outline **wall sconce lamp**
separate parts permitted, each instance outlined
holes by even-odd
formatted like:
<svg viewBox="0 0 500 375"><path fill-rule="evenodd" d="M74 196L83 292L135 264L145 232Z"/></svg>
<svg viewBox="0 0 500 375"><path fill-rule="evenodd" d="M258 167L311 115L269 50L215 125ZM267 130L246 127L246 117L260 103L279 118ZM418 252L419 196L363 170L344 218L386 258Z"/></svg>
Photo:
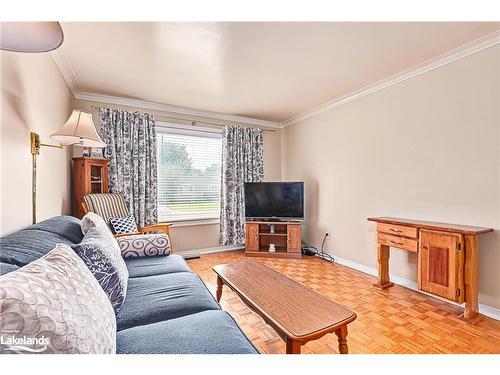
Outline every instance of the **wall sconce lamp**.
<svg viewBox="0 0 500 375"><path fill-rule="evenodd" d="M36 193L37 161L37 155L40 155L40 147L47 147L63 149L64 146L69 146L73 145L85 147L93 147L102 148L106 146L98 134L92 119L92 114L81 110L73 110L69 118L63 126L49 137L60 143L58 145L54 145L41 143L39 135L33 132L30 134L31 140L32 168L32 223L36 224Z"/></svg>

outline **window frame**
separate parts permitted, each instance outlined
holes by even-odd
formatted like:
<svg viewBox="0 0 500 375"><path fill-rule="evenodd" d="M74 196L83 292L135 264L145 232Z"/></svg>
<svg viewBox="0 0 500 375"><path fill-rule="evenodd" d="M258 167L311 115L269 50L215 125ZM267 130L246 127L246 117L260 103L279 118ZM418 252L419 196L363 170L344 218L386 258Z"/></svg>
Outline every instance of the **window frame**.
<svg viewBox="0 0 500 375"><path fill-rule="evenodd" d="M192 125L176 124L178 123L156 121L156 132L158 133L183 135L202 136L208 138L222 139L222 128L215 128ZM168 219L161 222L159 217L159 223L173 223L174 228L175 227L194 226L199 225L220 224L220 208L219 211L219 216L211 218L201 217L200 218L192 217ZM222 167L221 169L221 178L222 176ZM158 194L159 192L159 183L158 185ZM222 149L221 151L221 159L222 157ZM158 142L156 146L158 147Z"/></svg>

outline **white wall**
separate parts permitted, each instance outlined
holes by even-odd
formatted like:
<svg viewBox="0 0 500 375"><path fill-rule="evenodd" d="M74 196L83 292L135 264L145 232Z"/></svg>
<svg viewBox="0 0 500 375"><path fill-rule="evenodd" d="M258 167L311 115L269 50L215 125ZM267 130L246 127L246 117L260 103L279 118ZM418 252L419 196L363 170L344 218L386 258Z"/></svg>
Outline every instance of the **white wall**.
<svg viewBox="0 0 500 375"><path fill-rule="evenodd" d="M330 253L372 267L376 267L375 225L366 221L368 216L391 216L492 227L497 231L480 237L480 267L479 302L500 309L500 95L500 46L488 49L302 121L283 129L282 150L282 171L284 179L306 181L306 213L305 240L318 247L326 231L332 236L325 246ZM391 273L413 280L417 278L416 255L392 249L390 263Z"/></svg>
<svg viewBox="0 0 500 375"><path fill-rule="evenodd" d="M39 132L42 143L52 143L48 136L63 125L71 112L73 99L69 90L56 66L48 54L26 54L1 51L1 129L0 133L1 157L0 212L1 210L0 235L4 235L30 225L32 221L31 174L30 131ZM42 147L38 160L38 221L57 215L70 213L70 172L69 151Z"/></svg>

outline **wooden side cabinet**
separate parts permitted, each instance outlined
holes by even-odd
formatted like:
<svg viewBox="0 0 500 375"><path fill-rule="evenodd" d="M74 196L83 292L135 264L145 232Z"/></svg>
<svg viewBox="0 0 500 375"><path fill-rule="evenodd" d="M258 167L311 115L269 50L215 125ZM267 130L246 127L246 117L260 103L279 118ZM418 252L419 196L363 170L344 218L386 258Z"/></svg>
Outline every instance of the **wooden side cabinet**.
<svg viewBox="0 0 500 375"><path fill-rule="evenodd" d="M107 159L97 158L78 157L73 159L73 187L72 208L73 216L81 219L84 215L82 204L84 195L94 193L104 193L108 192L108 166L109 162Z"/></svg>
<svg viewBox="0 0 500 375"><path fill-rule="evenodd" d="M464 277L463 236L460 234L426 230L422 229L420 232L420 248L418 254L418 289L455 301L459 303L464 303Z"/></svg>
<svg viewBox="0 0 500 375"><path fill-rule="evenodd" d="M276 257L285 258L301 258L301 223L295 222L276 222L254 221L246 221L246 233L245 252L246 256ZM269 250L274 244L274 251Z"/></svg>
<svg viewBox="0 0 500 375"><path fill-rule="evenodd" d="M453 301L460 304L465 302L464 319L470 321L478 316L478 280L479 276L478 259L478 235L493 231L492 228L479 227L386 217L374 217L367 220L377 222L377 248L379 277L375 287L386 288L393 286L389 276L389 255L390 247L417 253L418 279L418 289Z"/></svg>

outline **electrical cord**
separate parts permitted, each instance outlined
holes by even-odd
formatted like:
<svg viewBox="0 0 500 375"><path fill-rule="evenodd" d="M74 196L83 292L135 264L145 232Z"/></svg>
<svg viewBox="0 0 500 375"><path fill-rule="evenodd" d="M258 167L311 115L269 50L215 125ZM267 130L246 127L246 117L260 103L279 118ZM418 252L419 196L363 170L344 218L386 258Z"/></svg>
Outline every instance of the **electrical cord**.
<svg viewBox="0 0 500 375"><path fill-rule="evenodd" d="M324 244L326 240L326 238L330 235L327 233L325 233L325 235L323 238L322 244L321 245L321 249L319 253L315 255L318 257L329 262L334 262L334 258L330 255L329 254L324 252Z"/></svg>
<svg viewBox="0 0 500 375"><path fill-rule="evenodd" d="M334 257L333 257L329 254L324 252L324 244L326 240L326 239L329 235L330 234L326 233L323 239L320 250L312 246L306 245L303 246L302 250L304 255L310 255L318 257L329 262L334 262Z"/></svg>

